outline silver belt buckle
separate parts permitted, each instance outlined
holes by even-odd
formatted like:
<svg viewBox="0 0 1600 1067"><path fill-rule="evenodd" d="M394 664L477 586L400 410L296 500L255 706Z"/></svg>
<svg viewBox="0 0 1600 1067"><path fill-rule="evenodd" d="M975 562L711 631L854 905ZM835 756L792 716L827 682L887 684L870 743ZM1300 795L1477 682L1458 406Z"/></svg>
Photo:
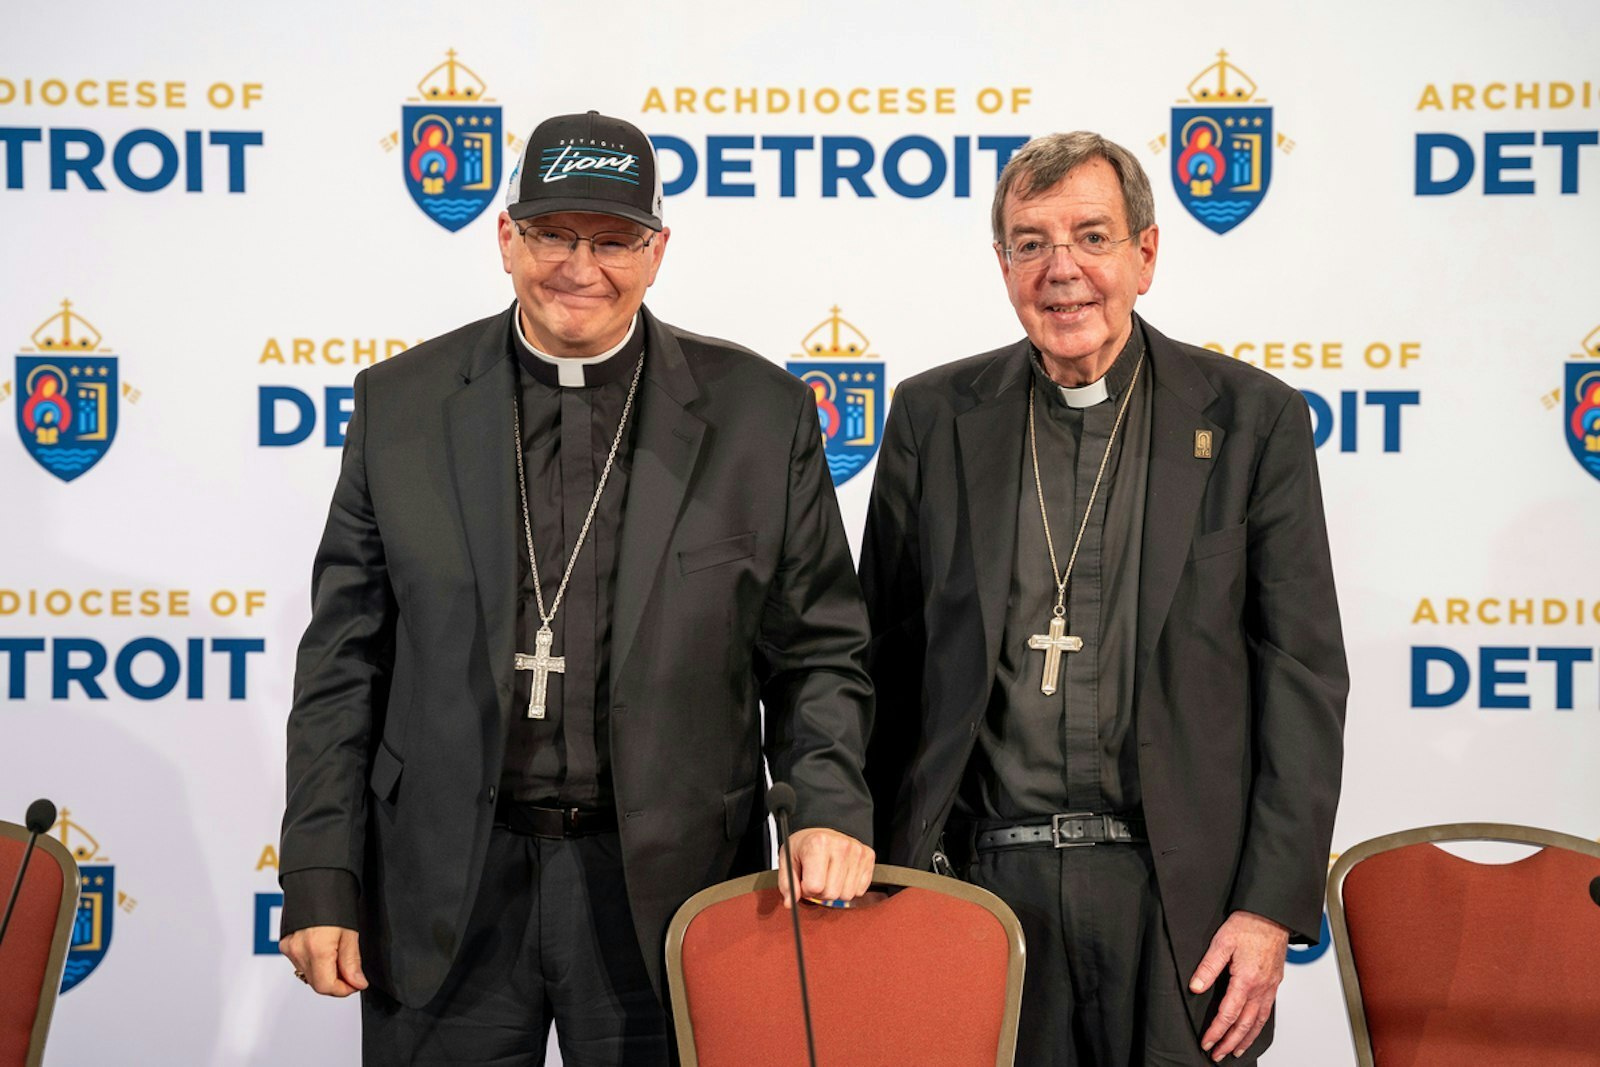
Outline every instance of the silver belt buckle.
<svg viewBox="0 0 1600 1067"><path fill-rule="evenodd" d="M1093 817L1094 812L1078 812L1060 813L1052 816L1051 829L1051 838L1053 846L1058 849L1091 846L1098 843L1092 840L1083 840L1084 830L1082 824L1075 829L1068 829L1063 825L1070 820L1081 820Z"/></svg>

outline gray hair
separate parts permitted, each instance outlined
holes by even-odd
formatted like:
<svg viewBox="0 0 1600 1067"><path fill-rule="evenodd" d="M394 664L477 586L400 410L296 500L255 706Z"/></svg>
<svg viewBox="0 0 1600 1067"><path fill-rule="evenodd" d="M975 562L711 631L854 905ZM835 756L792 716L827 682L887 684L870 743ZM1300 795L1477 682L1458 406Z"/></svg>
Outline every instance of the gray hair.
<svg viewBox="0 0 1600 1067"><path fill-rule="evenodd" d="M1148 177L1137 159L1126 149L1094 132L1076 131L1068 133L1054 133L1034 138L1013 155L1001 173L994 195L991 220L995 243L1004 244L1004 207L1008 195L1014 191L1021 200L1049 191L1075 169L1096 159L1106 160L1120 180L1124 209L1131 235L1136 235L1155 224L1153 197Z"/></svg>

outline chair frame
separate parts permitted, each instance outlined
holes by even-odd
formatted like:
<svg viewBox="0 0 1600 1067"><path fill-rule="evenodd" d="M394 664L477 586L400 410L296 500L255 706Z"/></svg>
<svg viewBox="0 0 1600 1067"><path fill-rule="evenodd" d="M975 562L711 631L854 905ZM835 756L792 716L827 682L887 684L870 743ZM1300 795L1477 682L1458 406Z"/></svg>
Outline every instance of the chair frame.
<svg viewBox="0 0 1600 1067"><path fill-rule="evenodd" d="M1020 923L1013 911L997 895L961 880L901 866L879 864L874 867L873 885L925 889L979 905L996 918L1003 930L1009 947L1004 1004L995 1067L1011 1067L1014 1061L1025 963L1026 946ZM778 871L770 870L717 884L692 896L676 913L669 927L666 942L667 973L681 1067L699 1067L682 966L682 947L688 927L701 912L713 905L751 892L778 889Z"/></svg>
<svg viewBox="0 0 1600 1067"><path fill-rule="evenodd" d="M1513 824L1466 822L1427 826L1388 834L1362 842L1341 853L1328 875L1327 902L1329 922L1359 1067L1376 1067L1359 981L1351 949L1342 896L1343 883L1350 870L1363 861L1390 850L1422 843L1457 842L1496 842L1546 847L1558 847L1600 859L1600 843L1560 832Z"/></svg>
<svg viewBox="0 0 1600 1067"><path fill-rule="evenodd" d="M25 1067L37 1067L41 1062L52 1015L57 1000L66 958L70 950L71 933L76 913L80 886L77 862L62 843L42 833L35 842L35 850L46 854L60 868L62 875L62 893L45 967L37 1011L25 1060ZM26 844L31 833L24 827L10 822L0 822L0 835ZM30 864L40 858L36 856L30 860Z"/></svg>

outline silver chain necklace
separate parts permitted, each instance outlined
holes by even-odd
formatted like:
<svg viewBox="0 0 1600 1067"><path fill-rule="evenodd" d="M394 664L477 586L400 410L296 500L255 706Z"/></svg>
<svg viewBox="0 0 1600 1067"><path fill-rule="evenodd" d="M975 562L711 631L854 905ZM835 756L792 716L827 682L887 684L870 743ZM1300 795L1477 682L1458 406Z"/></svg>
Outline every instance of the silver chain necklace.
<svg viewBox="0 0 1600 1067"><path fill-rule="evenodd" d="M1029 636L1029 648L1045 652L1041 691L1048 697L1056 692L1063 652L1077 652L1083 648L1082 638L1065 634L1065 593L1088 522L1116 439L1134 392L1144 359L1141 354L1121 403L1086 506L1065 571L1060 569L1053 544L1044 497L1037 453L1034 406L1035 385L1030 377L1028 416L1028 432L1035 484L1057 595L1047 633Z"/></svg>
<svg viewBox="0 0 1600 1067"><path fill-rule="evenodd" d="M561 604L577 558L585 542L617 455L642 373L644 358L642 352L629 389L615 436L577 540L570 555L550 609L546 611L535 551L528 500L520 422L520 398L513 394L515 453L526 545L541 626L537 632L534 654L516 653L514 669L531 671L533 676L527 717L534 719L546 718L548 678L550 673L565 673L564 657L552 655L553 635L551 625Z"/></svg>

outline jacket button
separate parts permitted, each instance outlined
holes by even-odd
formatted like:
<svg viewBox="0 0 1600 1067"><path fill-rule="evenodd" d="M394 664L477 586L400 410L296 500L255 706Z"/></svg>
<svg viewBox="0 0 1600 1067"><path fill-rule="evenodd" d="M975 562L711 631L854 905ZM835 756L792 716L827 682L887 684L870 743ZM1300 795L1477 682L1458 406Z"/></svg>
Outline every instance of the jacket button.
<svg viewBox="0 0 1600 1067"><path fill-rule="evenodd" d="M495 803L497 796L497 787L492 785L487 790L487 803L491 805Z"/></svg>

